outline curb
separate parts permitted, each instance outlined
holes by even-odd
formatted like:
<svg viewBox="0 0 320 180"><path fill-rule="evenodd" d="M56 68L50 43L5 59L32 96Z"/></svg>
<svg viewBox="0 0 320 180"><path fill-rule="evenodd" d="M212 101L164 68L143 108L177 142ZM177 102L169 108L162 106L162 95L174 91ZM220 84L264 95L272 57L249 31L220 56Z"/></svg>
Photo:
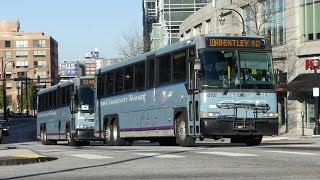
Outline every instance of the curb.
<svg viewBox="0 0 320 180"><path fill-rule="evenodd" d="M33 150L25 149L18 149L15 147L0 147L0 166L19 165L35 163L50 161L58 159L59 158L54 157L50 157L31 151Z"/></svg>
<svg viewBox="0 0 320 180"><path fill-rule="evenodd" d="M0 159L0 166L18 165L22 165L27 164L36 163L50 161L58 159L54 157L46 157L30 158L13 157L3 157L1 158Z"/></svg>

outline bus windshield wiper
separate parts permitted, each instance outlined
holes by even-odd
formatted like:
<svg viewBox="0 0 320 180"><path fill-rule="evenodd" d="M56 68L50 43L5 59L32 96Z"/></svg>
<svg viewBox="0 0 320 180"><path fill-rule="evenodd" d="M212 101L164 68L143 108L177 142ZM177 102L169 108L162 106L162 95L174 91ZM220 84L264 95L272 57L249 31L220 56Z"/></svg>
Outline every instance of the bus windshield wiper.
<svg viewBox="0 0 320 180"><path fill-rule="evenodd" d="M229 87L226 87L223 93L223 95L227 95L229 90Z"/></svg>
<svg viewBox="0 0 320 180"><path fill-rule="evenodd" d="M253 84L255 85L253 85L255 90L256 90L257 95L260 95L260 92L258 88L257 89L257 85Z"/></svg>

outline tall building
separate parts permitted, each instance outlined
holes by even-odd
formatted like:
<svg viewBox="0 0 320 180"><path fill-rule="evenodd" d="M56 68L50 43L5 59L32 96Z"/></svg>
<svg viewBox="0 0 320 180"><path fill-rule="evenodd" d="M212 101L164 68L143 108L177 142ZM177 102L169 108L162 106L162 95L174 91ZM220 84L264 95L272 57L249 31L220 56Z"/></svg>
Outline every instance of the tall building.
<svg viewBox="0 0 320 180"><path fill-rule="evenodd" d="M180 28L179 36L181 40L187 39L195 35L211 33L235 33L240 34L245 28L246 34L258 34L266 36L271 39L273 50L273 61L275 74L279 81L277 84L279 121L280 126L279 133L288 133L296 135L309 134L313 134L315 123L315 113L319 111L320 103L316 104L313 87L320 87L320 61L318 65L318 74L315 73L311 60L314 57L320 58L320 27L319 23L320 17L320 1L316 0L303 0L299 1L279 0L246 0L222 1L216 0L213 6L208 5L187 18ZM249 7L249 2L256 7L258 19L254 22ZM221 21L220 13L224 14L225 22ZM222 8L234 9L232 10L223 10ZM259 26L254 26L257 21ZM241 16L244 20L242 24ZM314 108L318 107L318 111Z"/></svg>
<svg viewBox="0 0 320 180"><path fill-rule="evenodd" d="M159 48L179 41L178 32L179 34L179 28L182 22L188 17L192 14L212 1L213 0L143 0L143 20L144 34L143 32L144 40L144 50L145 52Z"/></svg>
<svg viewBox="0 0 320 180"><path fill-rule="evenodd" d="M9 97L9 104L7 104L9 108L11 107L13 111L16 111L19 105L18 102L18 96L21 83L25 83L22 79L29 78L35 82L38 88L44 88L56 84L58 79L58 43L52 37L41 32L24 32L20 31L20 22L18 21L0 21L0 58L2 66L1 77L2 80L6 80L6 89L7 97ZM37 81L39 78L40 82ZM16 81L21 80L23 81Z"/></svg>

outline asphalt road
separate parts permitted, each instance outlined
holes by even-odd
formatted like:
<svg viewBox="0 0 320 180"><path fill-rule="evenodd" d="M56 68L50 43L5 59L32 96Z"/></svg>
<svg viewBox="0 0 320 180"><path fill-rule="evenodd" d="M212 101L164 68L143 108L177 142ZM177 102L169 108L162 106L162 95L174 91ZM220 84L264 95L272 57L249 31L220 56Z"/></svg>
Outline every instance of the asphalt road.
<svg viewBox="0 0 320 180"><path fill-rule="evenodd" d="M231 144L227 141L223 142L219 141L206 141L198 143L196 147L171 147L159 146L155 143L151 144L144 142L139 142L131 146L124 146L120 147L106 146L100 143L91 143L91 146L75 147L68 147L64 141L57 145L43 146L40 142L34 140L33 130L35 121L30 121L24 120L16 123L15 131L18 133L11 139L7 139L11 146L15 146L19 148L28 148L48 156L58 157L58 160L33 164L14 166L5 166L0 168L0 178L5 179L114 179L269 179L319 179L320 175L320 139L289 140L273 141L264 141L261 146L249 147L242 144Z"/></svg>

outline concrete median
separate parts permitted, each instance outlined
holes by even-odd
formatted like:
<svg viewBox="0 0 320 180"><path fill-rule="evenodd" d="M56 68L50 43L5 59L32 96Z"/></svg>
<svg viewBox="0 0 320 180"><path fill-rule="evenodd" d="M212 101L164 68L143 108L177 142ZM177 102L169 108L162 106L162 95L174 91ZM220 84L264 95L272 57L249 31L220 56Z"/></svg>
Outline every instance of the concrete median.
<svg viewBox="0 0 320 180"><path fill-rule="evenodd" d="M55 160L58 158L45 156L44 155L34 152L28 149L18 149L12 148L0 147L0 166L17 165L27 164L34 163L49 161Z"/></svg>

